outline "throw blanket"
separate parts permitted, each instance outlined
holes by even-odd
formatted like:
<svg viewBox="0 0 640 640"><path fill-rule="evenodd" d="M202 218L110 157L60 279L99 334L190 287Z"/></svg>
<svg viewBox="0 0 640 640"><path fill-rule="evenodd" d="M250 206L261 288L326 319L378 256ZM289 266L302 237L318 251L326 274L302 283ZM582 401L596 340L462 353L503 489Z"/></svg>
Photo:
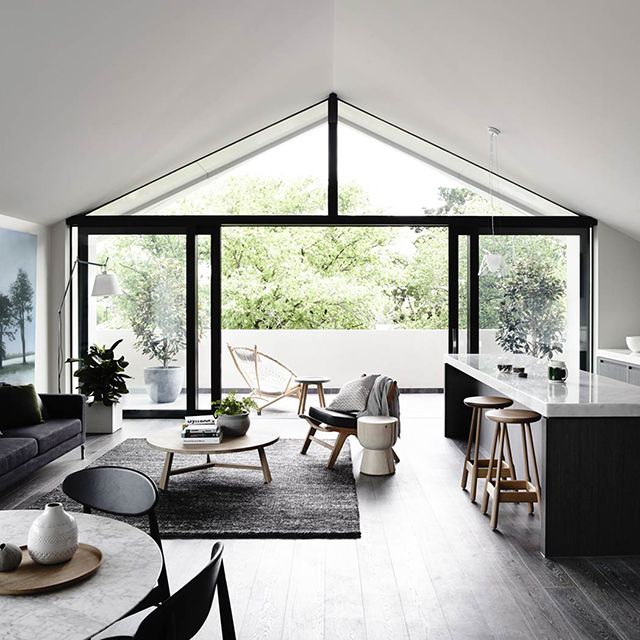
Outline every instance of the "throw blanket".
<svg viewBox="0 0 640 640"><path fill-rule="evenodd" d="M375 381L368 398L365 410L357 414L358 417L367 415L386 416L392 416L398 419L398 436L400 436L400 416L399 393L396 393L393 397L390 405L388 401L388 396L389 390L394 381L390 377L379 375Z"/></svg>

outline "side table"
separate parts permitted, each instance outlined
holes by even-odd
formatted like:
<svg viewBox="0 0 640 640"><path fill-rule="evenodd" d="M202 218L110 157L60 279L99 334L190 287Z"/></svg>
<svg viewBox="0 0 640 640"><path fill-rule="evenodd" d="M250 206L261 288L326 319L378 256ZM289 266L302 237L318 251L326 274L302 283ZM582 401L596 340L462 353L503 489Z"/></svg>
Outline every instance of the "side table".
<svg viewBox="0 0 640 640"><path fill-rule="evenodd" d="M389 416L361 416L357 422L357 437L364 450L361 463L360 472L366 475L383 476L395 473L394 453L392 449L397 440L397 418Z"/></svg>
<svg viewBox="0 0 640 640"><path fill-rule="evenodd" d="M295 381L300 384L300 391L298 411L298 415L304 414L309 386L314 384L316 387L320 406L325 408L325 401L323 384L330 381L330 378L318 376L302 376L295 378Z"/></svg>

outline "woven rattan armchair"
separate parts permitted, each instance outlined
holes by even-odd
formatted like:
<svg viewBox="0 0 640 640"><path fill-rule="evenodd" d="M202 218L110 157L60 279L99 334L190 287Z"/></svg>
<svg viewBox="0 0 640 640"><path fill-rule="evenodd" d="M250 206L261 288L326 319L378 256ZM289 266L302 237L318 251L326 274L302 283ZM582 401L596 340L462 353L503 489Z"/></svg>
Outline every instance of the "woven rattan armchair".
<svg viewBox="0 0 640 640"><path fill-rule="evenodd" d="M293 396L300 398L300 385L295 382L296 373L274 358L258 350L257 346L252 347L232 346L227 344L232 359L240 374L251 390L250 397L264 401L257 410L259 416L263 409L286 397Z"/></svg>

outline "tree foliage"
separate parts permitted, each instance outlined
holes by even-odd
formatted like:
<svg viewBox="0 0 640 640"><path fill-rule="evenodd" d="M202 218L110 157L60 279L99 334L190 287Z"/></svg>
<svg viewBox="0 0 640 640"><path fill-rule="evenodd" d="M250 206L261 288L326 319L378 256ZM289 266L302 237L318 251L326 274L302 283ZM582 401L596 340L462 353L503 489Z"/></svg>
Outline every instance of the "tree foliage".
<svg viewBox="0 0 640 640"><path fill-rule="evenodd" d="M0 293L0 369L3 365L3 361L6 357L7 353L7 340L13 340L15 334L15 326L10 297L5 294Z"/></svg>
<svg viewBox="0 0 640 640"><path fill-rule="evenodd" d="M10 285L10 292L11 308L14 320L19 330L21 342L23 364L27 364L26 357L25 324L32 321L33 307L34 291L28 276L26 272L20 268L17 273L16 280Z"/></svg>
<svg viewBox="0 0 640 640"><path fill-rule="evenodd" d="M496 334L496 341L505 351L530 355L537 357L553 357L555 352L562 352L562 345L565 338L563 330L565 324L562 300L565 288L562 280L557 276L549 272L544 264L529 258L522 258L512 264L509 272L503 280L500 287L502 296L500 301L498 330Z"/></svg>
<svg viewBox="0 0 640 640"><path fill-rule="evenodd" d="M226 329L372 329L379 325L416 329L446 329L448 325L448 234L446 228L418 227L373 227L362 225L351 227L277 227L261 226L225 227L222 231L222 327ZM503 348L535 354L555 352L563 339L566 259L564 242L547 236L497 236L481 236L481 250L503 253L512 270L507 277L483 276L480 280L480 328L498 330ZM130 326L136 334L136 348L167 365L185 345L185 240L179 236L122 236L108 252L115 266L126 294L116 300L117 315L109 320L112 326ZM165 214L304 214L325 212L326 188L313 178L288 181L234 175L205 190L195 191L165 207ZM488 199L470 189L441 187L442 206L424 211L432 215L487 214ZM199 328L206 328L209 314L209 242L199 243ZM340 185L340 213L369 211L369 198L360 186ZM466 316L466 256L462 250L459 311L463 328ZM496 202L494 212L511 215Z"/></svg>
<svg viewBox="0 0 640 640"><path fill-rule="evenodd" d="M159 361L165 368L186 345L186 303L185 242L184 237L175 235L144 235L140 236L121 236L117 238L108 253L124 292L122 296L115 298L117 313L111 324L130 326L136 338L135 346L141 353ZM203 320L207 310L201 305L200 315Z"/></svg>

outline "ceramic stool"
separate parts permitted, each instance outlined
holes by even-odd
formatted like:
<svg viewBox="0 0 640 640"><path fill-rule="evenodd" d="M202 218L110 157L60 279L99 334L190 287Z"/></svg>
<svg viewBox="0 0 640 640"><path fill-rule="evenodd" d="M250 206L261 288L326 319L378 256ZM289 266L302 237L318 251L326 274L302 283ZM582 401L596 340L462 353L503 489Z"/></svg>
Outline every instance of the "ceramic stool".
<svg viewBox="0 0 640 640"><path fill-rule="evenodd" d="M397 440L397 419L389 416L364 416L357 419L357 436L360 443L364 448L360 470L362 474L377 476L392 475L395 471L395 464L392 448Z"/></svg>
<svg viewBox="0 0 640 640"><path fill-rule="evenodd" d="M533 504L541 501L540 481L535 450L531 430L531 423L541 420L541 415L531 410L521 409L503 409L488 411L485 417L497 424L491 452L489 469L487 473L483 497L482 512L487 514L489 497L493 497L493 502L491 514L491 529L497 529L499 508L501 502L529 502L529 512L533 514ZM518 479L514 475L509 479L503 479L499 473L492 477L492 462L495 455L496 441L498 445L497 461L501 459L504 451L505 441L508 436L508 428L509 424L520 424L521 430L524 470L524 478ZM531 482L529 451L531 455L535 484Z"/></svg>
<svg viewBox="0 0 640 640"><path fill-rule="evenodd" d="M464 404L472 409L472 414L467 447L463 467L461 482L462 490L466 489L469 474L471 474L469 491L471 501L475 503L478 479L486 477L490 459L479 459L482 416L483 410L490 409L499 409L511 406L514 402L509 398L498 396L474 396L465 398ZM507 451L509 458L509 466L502 460L501 467L502 476L511 476L513 464L510 443L507 435ZM495 473L498 466L494 459L492 467Z"/></svg>

